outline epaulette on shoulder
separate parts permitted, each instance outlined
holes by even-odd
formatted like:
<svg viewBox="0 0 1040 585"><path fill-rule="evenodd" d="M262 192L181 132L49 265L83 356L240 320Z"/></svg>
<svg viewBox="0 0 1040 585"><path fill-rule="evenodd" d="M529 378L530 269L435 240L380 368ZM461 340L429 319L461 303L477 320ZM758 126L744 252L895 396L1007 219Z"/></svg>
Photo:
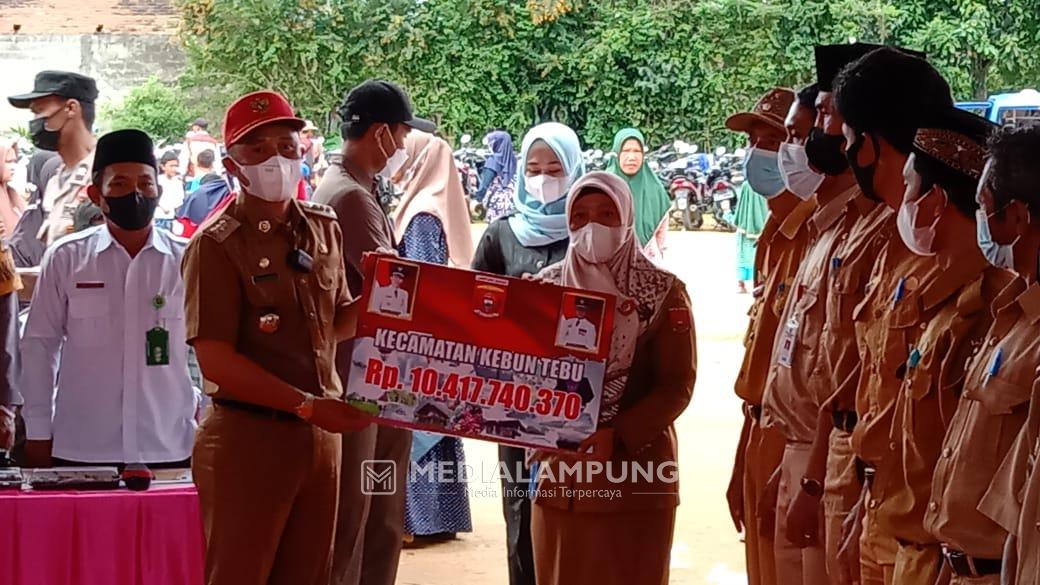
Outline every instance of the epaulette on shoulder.
<svg viewBox="0 0 1040 585"><path fill-rule="evenodd" d="M306 213L335 220L337 217L335 210L330 206L311 201L301 201L301 206Z"/></svg>
<svg viewBox="0 0 1040 585"><path fill-rule="evenodd" d="M218 242L222 242L242 224L238 220L225 213L221 213L208 221L200 228L203 234L214 239Z"/></svg>

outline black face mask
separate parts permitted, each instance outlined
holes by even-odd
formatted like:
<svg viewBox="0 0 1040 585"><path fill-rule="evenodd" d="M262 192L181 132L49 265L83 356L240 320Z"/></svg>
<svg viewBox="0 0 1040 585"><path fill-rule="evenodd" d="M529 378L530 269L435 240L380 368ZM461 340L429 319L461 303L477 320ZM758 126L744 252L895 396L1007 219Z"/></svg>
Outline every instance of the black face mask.
<svg viewBox="0 0 1040 585"><path fill-rule="evenodd" d="M46 128L46 124L47 118L43 117L33 118L29 123L29 128L31 141L34 146L40 149L52 151L57 151L61 134L61 130L51 130Z"/></svg>
<svg viewBox="0 0 1040 585"><path fill-rule="evenodd" d="M811 165L822 173L831 176L842 175L848 168L848 161L841 150L845 141L843 135L834 135L826 134L821 128L813 128L805 146L806 154Z"/></svg>
<svg viewBox="0 0 1040 585"><path fill-rule="evenodd" d="M143 229L151 223L158 201L158 197L152 198L146 197L137 190L121 197L104 197L109 209L105 216L121 229L132 231Z"/></svg>
<svg viewBox="0 0 1040 585"><path fill-rule="evenodd" d="M846 153L849 165L852 169L854 175L861 190L866 198L879 203L883 201L878 195L874 186L874 181L876 170L876 166L879 159L879 151L877 139L870 133L864 133L854 144L849 147ZM870 136L875 154L873 162L865 166L859 166L858 161L858 156L866 141L866 136Z"/></svg>

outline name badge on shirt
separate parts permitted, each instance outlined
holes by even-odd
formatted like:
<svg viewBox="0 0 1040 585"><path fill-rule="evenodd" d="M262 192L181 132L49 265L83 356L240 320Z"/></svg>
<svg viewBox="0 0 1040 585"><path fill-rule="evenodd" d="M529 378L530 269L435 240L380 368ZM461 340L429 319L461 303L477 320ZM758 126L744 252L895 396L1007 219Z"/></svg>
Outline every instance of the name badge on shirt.
<svg viewBox="0 0 1040 585"><path fill-rule="evenodd" d="M169 364L169 334L167 330L161 327L156 326L146 333L146 366L160 366Z"/></svg>
<svg viewBox="0 0 1040 585"><path fill-rule="evenodd" d="M77 282L75 286L77 290L78 289L101 289L105 287L105 282L87 281L89 282Z"/></svg>
<svg viewBox="0 0 1040 585"><path fill-rule="evenodd" d="M791 368L793 363L793 358L798 332L800 325L797 318L791 318L784 326L780 343L780 350L777 361L779 365L787 368Z"/></svg>

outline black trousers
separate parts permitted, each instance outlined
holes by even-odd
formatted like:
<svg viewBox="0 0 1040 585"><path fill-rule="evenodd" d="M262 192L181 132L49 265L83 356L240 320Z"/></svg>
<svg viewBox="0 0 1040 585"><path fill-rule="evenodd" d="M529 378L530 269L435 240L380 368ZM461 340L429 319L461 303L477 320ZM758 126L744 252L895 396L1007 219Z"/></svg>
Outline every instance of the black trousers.
<svg viewBox="0 0 1040 585"><path fill-rule="evenodd" d="M503 505L507 534L508 564L510 585L535 585L535 571L531 535L531 501L527 495L529 470L525 464L525 450L521 448L499 445L499 460L508 472L502 476ZM519 477L516 472L518 468L524 471Z"/></svg>

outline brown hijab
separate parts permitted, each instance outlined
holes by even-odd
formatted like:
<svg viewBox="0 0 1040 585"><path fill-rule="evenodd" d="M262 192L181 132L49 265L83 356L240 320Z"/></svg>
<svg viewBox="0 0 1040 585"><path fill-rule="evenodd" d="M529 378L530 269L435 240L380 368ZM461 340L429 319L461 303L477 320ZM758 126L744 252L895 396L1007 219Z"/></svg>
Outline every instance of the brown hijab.
<svg viewBox="0 0 1040 585"><path fill-rule="evenodd" d="M430 134L412 130L405 141L410 163L397 183L404 193L394 216L395 239L400 242L413 217L421 213L433 215L441 222L448 246L449 266L468 268L472 260L474 249L468 206L450 146L443 140Z"/></svg>

